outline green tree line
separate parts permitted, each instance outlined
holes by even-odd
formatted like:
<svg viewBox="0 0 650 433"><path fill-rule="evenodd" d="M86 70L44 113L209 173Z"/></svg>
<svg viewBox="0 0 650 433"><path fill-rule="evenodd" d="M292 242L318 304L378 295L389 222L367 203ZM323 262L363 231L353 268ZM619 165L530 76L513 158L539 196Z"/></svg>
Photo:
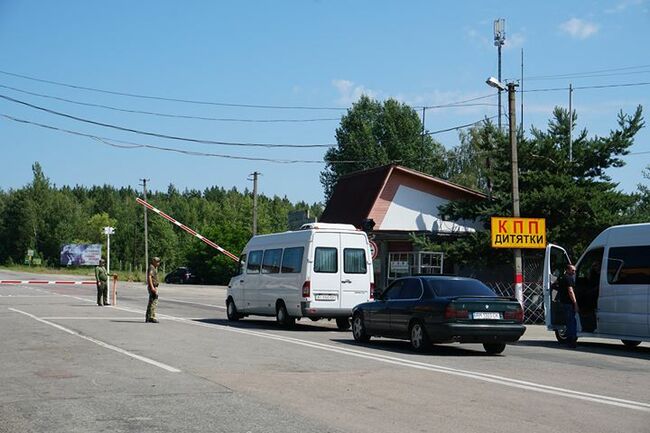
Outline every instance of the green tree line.
<svg viewBox="0 0 650 433"><path fill-rule="evenodd" d="M0 192L0 263L22 263L29 248L48 266L58 266L62 245L73 243L102 243L104 255L106 237L102 233L102 228L109 225L117 229L111 240L111 268L144 269L144 228L143 207L134 200L141 194L131 187L117 188L109 185L99 186L55 186L47 177L38 161L33 166L33 181L22 188ZM150 203L237 255L251 237L253 199L250 191L212 187L202 190L186 190L181 192L171 184L165 192L152 192L147 196ZM232 260L150 211L148 222L149 242L149 255L162 257L167 272L178 266L189 266L208 282L222 284L227 282L232 266ZM288 230L288 212L296 210L309 210L312 216L320 216L323 207L318 203L310 204L303 202L293 203L285 197L259 195L258 200L258 233L268 233Z"/></svg>

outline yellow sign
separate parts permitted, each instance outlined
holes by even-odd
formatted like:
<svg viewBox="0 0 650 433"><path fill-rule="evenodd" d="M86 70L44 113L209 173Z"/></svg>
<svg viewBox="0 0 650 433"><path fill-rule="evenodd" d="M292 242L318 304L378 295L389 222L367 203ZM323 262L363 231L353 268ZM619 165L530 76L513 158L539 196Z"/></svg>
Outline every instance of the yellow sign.
<svg viewBox="0 0 650 433"><path fill-rule="evenodd" d="M546 234L545 219L541 218L522 218L500 217L491 217L491 239L493 248L546 248Z"/></svg>

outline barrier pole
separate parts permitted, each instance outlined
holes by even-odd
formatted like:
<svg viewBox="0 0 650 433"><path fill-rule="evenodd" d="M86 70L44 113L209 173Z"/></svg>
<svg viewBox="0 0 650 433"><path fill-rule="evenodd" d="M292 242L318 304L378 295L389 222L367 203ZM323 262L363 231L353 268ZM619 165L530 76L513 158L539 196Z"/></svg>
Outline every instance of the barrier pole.
<svg viewBox="0 0 650 433"><path fill-rule="evenodd" d="M113 306L117 305L117 293L116 288L118 277L117 275L113 275L112 295L112 297L110 301L111 305Z"/></svg>

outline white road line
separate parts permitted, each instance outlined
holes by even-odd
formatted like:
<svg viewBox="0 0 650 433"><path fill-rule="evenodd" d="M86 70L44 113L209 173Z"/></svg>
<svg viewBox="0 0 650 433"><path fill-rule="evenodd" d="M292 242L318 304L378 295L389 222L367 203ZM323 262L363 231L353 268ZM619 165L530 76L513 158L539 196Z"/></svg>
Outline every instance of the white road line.
<svg viewBox="0 0 650 433"><path fill-rule="evenodd" d="M515 388L564 397L642 411L650 413L650 403L627 400L596 394L589 393L562 388L495 375L453 368L395 357L359 350L352 349L279 335L267 332L248 330L224 325L203 323L169 315L160 314L159 317L187 324L221 330L275 340L312 348L376 361L406 367L468 378ZM144 314L144 310L140 310L119 306L110 307L124 311ZM62 295L90 302L90 300L69 295Z"/></svg>
<svg viewBox="0 0 650 433"><path fill-rule="evenodd" d="M22 314L40 322L61 330L71 335L73 335L96 344L100 346L117 352L138 360L155 366L170 372L177 373L181 371L181 370L163 363L136 354L88 336L83 335L75 331L36 316L21 310L10 308L8 309L11 311Z"/></svg>
<svg viewBox="0 0 650 433"><path fill-rule="evenodd" d="M206 306L225 310L227 308L224 306L195 302L185 301L172 298L168 298L164 297L159 299L159 303L160 302L164 303L164 301L168 301L176 303L181 303L195 305Z"/></svg>
<svg viewBox="0 0 650 433"><path fill-rule="evenodd" d="M46 317L40 317L41 319L46 320L133 320L142 321L142 316L134 317L126 317L116 316L112 317L100 316L75 316L77 317L69 316L50 316Z"/></svg>
<svg viewBox="0 0 650 433"><path fill-rule="evenodd" d="M0 295L0 298L47 298L58 297L61 295Z"/></svg>

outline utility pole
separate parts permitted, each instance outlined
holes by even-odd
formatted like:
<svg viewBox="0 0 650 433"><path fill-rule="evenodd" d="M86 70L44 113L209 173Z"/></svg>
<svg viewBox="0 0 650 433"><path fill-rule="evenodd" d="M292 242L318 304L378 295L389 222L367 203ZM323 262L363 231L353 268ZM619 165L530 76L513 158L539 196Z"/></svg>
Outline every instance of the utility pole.
<svg viewBox="0 0 650 433"><path fill-rule="evenodd" d="M262 173L256 172L251 173L253 184L253 224L252 233L254 237L257 233L257 190L258 176Z"/></svg>
<svg viewBox="0 0 650 433"><path fill-rule="evenodd" d="M143 206L144 212L144 232L145 254L145 263L144 267L146 271L149 264L148 251L148 227L147 212L147 208ZM143 199L146 203L147 199L147 186L146 188L147 182L151 179L141 178L143 189Z"/></svg>
<svg viewBox="0 0 650 433"><path fill-rule="evenodd" d="M517 145L516 122L515 116L516 108L515 96L516 92L515 87L518 85L515 83L508 83L507 85L509 100L509 136L511 148L512 184L513 218L520 218L520 207L518 177L518 162ZM515 272L515 296L521 305L524 306L523 293L523 272L522 253L520 248L514 249Z"/></svg>
<svg viewBox="0 0 650 433"><path fill-rule="evenodd" d="M427 156L425 153L425 123L426 111L426 107L422 107L422 123L421 140L422 152L423 156L421 166L421 171L424 172L425 166L425 160Z"/></svg>
<svg viewBox="0 0 650 433"><path fill-rule="evenodd" d="M520 104L521 104L520 111L520 128L523 135L524 127L524 51L522 47L521 52L521 69L520 92L521 99Z"/></svg>
<svg viewBox="0 0 650 433"><path fill-rule="evenodd" d="M572 84L569 84L569 160L571 163L573 158L572 145L572 129L573 125L572 104L572 95L573 91Z"/></svg>
<svg viewBox="0 0 650 433"><path fill-rule="evenodd" d="M501 55L502 47L505 43L506 36L505 31L505 19L501 18L494 21L494 44L498 50L498 81L502 83L501 68ZM500 87L498 90L498 125L499 131L501 131L502 125L502 90Z"/></svg>

